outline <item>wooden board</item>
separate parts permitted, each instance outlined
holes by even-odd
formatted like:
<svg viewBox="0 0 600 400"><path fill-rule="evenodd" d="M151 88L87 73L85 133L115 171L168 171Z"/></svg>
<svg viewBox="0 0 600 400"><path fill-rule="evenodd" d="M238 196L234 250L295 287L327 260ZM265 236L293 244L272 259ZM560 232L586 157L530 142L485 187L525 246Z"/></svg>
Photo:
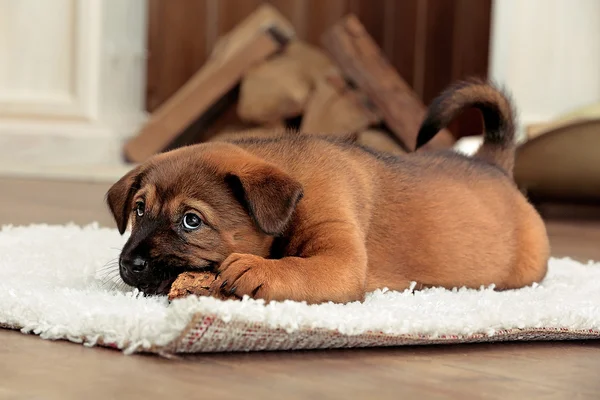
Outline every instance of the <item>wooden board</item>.
<svg viewBox="0 0 600 400"><path fill-rule="evenodd" d="M371 37L359 21L354 15L349 15L335 25L323 35L322 42L342 71L355 85L365 93L379 110L385 122L401 142L409 149L414 149L416 144L416 136L426 110L425 106L408 84L400 77ZM449 131L443 130L430 141L423 149L428 150L434 149L449 148L454 144L455 140Z"/></svg>
<svg viewBox="0 0 600 400"><path fill-rule="evenodd" d="M295 32L289 21L273 7L267 4L263 4L227 33L219 38L211 52L211 57L209 61L213 62L220 61L221 63L226 62L232 57L247 46L249 41L259 32L270 27L277 27L276 31L284 40L289 40L295 37Z"/></svg>
<svg viewBox="0 0 600 400"><path fill-rule="evenodd" d="M164 150L173 142L191 125L239 84L244 73L259 62L281 50L289 39L293 36L293 30L286 20L270 6L265 6L258 9L236 28L220 40L215 47L210 60L183 86L154 112L147 123L138 134L127 142L124 147L124 156L128 162L142 162L151 156Z"/></svg>

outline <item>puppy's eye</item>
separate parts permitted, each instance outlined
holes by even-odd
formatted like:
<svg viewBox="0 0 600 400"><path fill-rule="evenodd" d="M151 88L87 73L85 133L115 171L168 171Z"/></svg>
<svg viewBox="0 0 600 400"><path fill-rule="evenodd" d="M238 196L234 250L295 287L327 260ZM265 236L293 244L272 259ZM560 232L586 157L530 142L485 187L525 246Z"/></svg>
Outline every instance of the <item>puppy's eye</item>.
<svg viewBox="0 0 600 400"><path fill-rule="evenodd" d="M138 217L142 217L144 215L145 211L145 203L141 201L138 201L136 204L135 210Z"/></svg>
<svg viewBox="0 0 600 400"><path fill-rule="evenodd" d="M198 229L201 225L202 221L200 217L194 213L186 213L183 218L182 223L184 228L188 230L194 230Z"/></svg>

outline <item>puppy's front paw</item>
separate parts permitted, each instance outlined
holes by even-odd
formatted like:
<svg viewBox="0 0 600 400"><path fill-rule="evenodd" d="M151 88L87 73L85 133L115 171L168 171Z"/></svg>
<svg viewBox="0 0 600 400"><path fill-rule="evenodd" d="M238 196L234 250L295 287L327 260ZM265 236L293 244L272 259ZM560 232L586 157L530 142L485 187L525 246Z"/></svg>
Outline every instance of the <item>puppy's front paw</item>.
<svg viewBox="0 0 600 400"><path fill-rule="evenodd" d="M272 278L270 271L269 261L261 257L249 254L243 254L235 253L227 257L218 269L219 277L222 282L221 287L222 292L226 295L234 295L240 297L247 295L253 298L261 298L267 300L272 300L271 285Z"/></svg>

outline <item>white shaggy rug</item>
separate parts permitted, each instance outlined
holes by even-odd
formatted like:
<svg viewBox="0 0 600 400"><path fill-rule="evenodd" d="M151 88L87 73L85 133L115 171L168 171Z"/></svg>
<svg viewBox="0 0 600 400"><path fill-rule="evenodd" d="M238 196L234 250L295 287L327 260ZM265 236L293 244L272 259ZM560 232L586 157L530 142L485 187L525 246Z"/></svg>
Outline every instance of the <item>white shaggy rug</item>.
<svg viewBox="0 0 600 400"><path fill-rule="evenodd" d="M85 227L36 225L27 227L5 227L0 230L0 325L39 335L45 339L66 339L88 345L112 346L127 353L152 352L166 355L191 352L302 349L493 341L600 338L600 264L583 264L567 259L551 259L548 278L539 285L514 291L496 292L489 288L478 290L455 290L431 289L413 293L381 291L371 293L365 302L343 305L325 304L314 306L292 302L265 305L259 301L222 301L211 298L185 298L169 304L166 298L146 298L116 283L116 270L108 275L104 266L117 258L125 239L112 229L101 229L94 225Z"/></svg>

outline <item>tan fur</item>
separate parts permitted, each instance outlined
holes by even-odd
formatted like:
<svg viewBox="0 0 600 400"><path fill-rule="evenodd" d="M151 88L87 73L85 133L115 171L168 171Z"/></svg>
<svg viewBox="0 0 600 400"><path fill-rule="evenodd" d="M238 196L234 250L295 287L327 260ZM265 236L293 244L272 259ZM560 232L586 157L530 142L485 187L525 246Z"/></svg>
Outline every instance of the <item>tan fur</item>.
<svg viewBox="0 0 600 400"><path fill-rule="evenodd" d="M502 168L451 153L415 153L398 157L375 155L351 142L289 134L276 139L260 139L226 143L213 142L181 148L155 157L120 180L108 193L108 202L121 230L132 219L132 235L121 257L130 257L148 246L155 257L162 252L181 261L161 262L162 278L169 267L178 272L216 266L225 292L272 300L288 299L316 303L327 301L340 302L362 300L366 292L383 287L404 291L415 280L419 286L470 287L493 284L499 289L519 288L540 281L545 276L549 250L545 228L538 214L517 189ZM199 230L185 233L180 228L182 215L188 210L195 210L206 223ZM137 194L145 192L148 213L140 219L131 211Z"/></svg>

